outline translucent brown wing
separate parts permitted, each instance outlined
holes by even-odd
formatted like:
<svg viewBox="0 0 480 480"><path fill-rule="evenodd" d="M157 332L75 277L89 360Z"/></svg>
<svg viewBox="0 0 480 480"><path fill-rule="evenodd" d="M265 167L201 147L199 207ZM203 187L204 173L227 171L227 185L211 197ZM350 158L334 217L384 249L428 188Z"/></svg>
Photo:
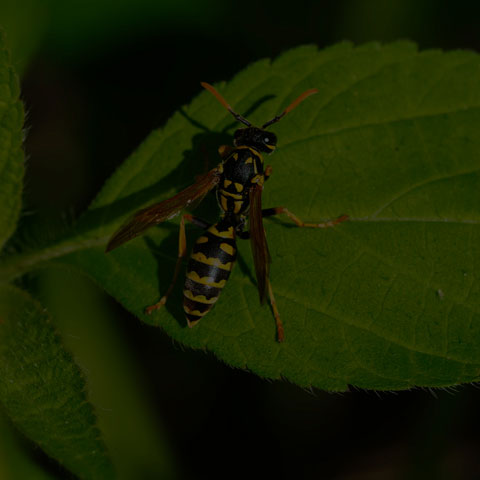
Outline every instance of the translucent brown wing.
<svg viewBox="0 0 480 480"><path fill-rule="evenodd" d="M268 276L269 278L269 267L271 262L271 258L269 252L263 222L261 200L263 186L257 185L250 190L250 202L249 225L251 245L255 268L260 299L262 305L266 299Z"/></svg>
<svg viewBox="0 0 480 480"><path fill-rule="evenodd" d="M220 177L220 173L217 167L206 174L200 177L197 182L183 190L176 195L162 202L154 204L135 213L134 216L115 232L109 241L106 248L106 252L110 251L145 232L149 228L175 216L184 208L188 206L194 202L199 201L213 188L218 184Z"/></svg>

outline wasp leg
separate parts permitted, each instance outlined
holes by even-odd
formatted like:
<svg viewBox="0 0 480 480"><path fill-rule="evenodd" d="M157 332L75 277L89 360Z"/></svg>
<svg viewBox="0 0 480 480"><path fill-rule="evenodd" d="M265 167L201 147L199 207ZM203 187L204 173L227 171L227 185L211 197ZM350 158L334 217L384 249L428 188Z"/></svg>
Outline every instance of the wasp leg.
<svg viewBox="0 0 480 480"><path fill-rule="evenodd" d="M234 149L234 147L227 145L220 145L222 146L218 147L218 152L223 161L224 160L230 155L230 154Z"/></svg>
<svg viewBox="0 0 480 480"><path fill-rule="evenodd" d="M321 223L306 223L300 219L286 208L284 207L273 207L275 208L262 209L262 216L265 217L281 214L287 215L298 227L319 228L327 228L332 227L348 219L348 215L342 215L338 218Z"/></svg>
<svg viewBox="0 0 480 480"><path fill-rule="evenodd" d="M178 255L174 273L172 281L166 293L158 302L153 305L146 307L145 313L149 315L154 311L160 309L166 302L173 289L179 274L183 258L186 256L186 242L185 223L185 219L203 228L207 229L211 225L202 220L189 214L185 214L181 217L179 233L179 244Z"/></svg>
<svg viewBox="0 0 480 480"><path fill-rule="evenodd" d="M269 298L276 324L277 334L277 341L280 343L284 341L284 331L283 324L280 317L279 311L278 311L270 280L268 280L268 290Z"/></svg>
<svg viewBox="0 0 480 480"><path fill-rule="evenodd" d="M265 181L269 179L269 178L273 172L273 168L269 165L267 165L264 172L264 177Z"/></svg>
<svg viewBox="0 0 480 480"><path fill-rule="evenodd" d="M279 312L277 307L270 280L267 278L267 286L269 297L270 302L273 314L275 319L277 332L277 341L280 343L284 341L284 331L283 324L281 320ZM238 234L239 237L243 239L250 239L250 231L243 231Z"/></svg>
<svg viewBox="0 0 480 480"><path fill-rule="evenodd" d="M265 217L281 214L287 215L296 225L300 227L319 228L325 228L332 227L348 219L348 215L343 215L335 219L322 223L306 223L304 222L286 208L284 207L275 207L275 208L262 209L262 216ZM273 171L272 167L269 165L267 165L264 172L265 181L272 175Z"/></svg>

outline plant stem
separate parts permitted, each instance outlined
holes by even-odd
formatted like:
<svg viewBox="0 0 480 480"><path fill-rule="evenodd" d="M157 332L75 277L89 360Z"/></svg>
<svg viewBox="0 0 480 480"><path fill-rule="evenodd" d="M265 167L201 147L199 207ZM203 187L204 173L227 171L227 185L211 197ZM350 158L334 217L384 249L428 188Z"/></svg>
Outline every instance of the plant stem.
<svg viewBox="0 0 480 480"><path fill-rule="evenodd" d="M99 237L80 240L71 238L63 241L58 242L35 251L19 253L6 258L0 261L0 284L9 282L29 271L54 259L74 252L89 248L105 245L108 237Z"/></svg>

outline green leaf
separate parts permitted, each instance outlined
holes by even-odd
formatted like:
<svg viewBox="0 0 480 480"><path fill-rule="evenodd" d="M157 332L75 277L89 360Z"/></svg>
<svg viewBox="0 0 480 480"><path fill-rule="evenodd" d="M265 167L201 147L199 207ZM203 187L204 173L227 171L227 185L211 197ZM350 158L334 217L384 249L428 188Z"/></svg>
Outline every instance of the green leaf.
<svg viewBox="0 0 480 480"><path fill-rule="evenodd" d="M40 292L41 299L52 315L52 319L67 347L84 373L89 387L89 399L97 409L98 426L109 451L119 478L131 479L138 478L174 478L173 467L173 456L167 447L160 430L160 423L145 395L140 368L119 331L117 314L111 310L106 294L84 276L61 268L44 270L39 276Z"/></svg>
<svg viewBox="0 0 480 480"><path fill-rule="evenodd" d="M5 35L0 27L0 250L13 232L19 216L21 204L22 182L24 170L23 163L22 138L22 129L24 116L22 104L19 99L19 86L18 79L10 62L9 54L5 46Z"/></svg>
<svg viewBox="0 0 480 480"><path fill-rule="evenodd" d="M10 418L21 431L41 447L45 452L81 478L114 478L113 470L96 426L96 418L92 408L86 397L84 379L79 369L62 345L50 322L49 318L44 309L26 293L12 286L1 286L0 291L0 403Z"/></svg>
<svg viewBox="0 0 480 480"><path fill-rule="evenodd" d="M320 51L310 46L293 49L272 62L264 59L248 67L227 84L217 86L232 106L258 125L279 112L308 87L320 89L273 128L279 139L278 153L265 161L273 165L274 174L265 187L264 207L285 206L304 220L320 221L348 213L350 221L328 230L298 229L285 220L267 219L265 225L272 257L271 280L287 337L283 344L276 343L273 317L268 306L259 306L248 242L239 241L240 259L214 310L193 329L186 328L181 303L181 280L165 308L151 316L143 315L144 307L158 300L170 283L177 253L177 221L168 222L105 256L102 246L74 253L63 259L81 267L128 309L144 321L161 327L174 339L192 347L210 350L225 362L269 378L285 378L300 385L345 391L349 384L364 388L401 389L417 386L445 386L480 379L480 286L476 274L480 266L480 166L480 57L472 52L417 51L412 44L400 42L385 46L370 44L357 48L345 43ZM205 148L211 164L216 164L215 147L229 141L237 124L208 92L204 92L173 116L162 131L154 131L140 147L112 176L79 226L77 242L104 242L127 216L147 204L169 197L191 182L203 169ZM219 211L213 198L207 198L195 213L213 222ZM192 226L186 231L191 243L201 232ZM46 255L52 257L68 250L61 244Z"/></svg>

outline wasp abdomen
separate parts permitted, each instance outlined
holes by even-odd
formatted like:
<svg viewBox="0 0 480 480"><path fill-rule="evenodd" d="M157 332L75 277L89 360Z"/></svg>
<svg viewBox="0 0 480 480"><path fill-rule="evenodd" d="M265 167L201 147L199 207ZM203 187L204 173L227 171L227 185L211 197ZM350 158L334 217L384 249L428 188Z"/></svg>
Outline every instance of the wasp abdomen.
<svg viewBox="0 0 480 480"><path fill-rule="evenodd" d="M235 230L229 222L221 221L210 227L202 236L198 238L193 248L188 265L184 289L184 298L183 305L189 327L195 324L212 309L228 279L236 258Z"/></svg>

